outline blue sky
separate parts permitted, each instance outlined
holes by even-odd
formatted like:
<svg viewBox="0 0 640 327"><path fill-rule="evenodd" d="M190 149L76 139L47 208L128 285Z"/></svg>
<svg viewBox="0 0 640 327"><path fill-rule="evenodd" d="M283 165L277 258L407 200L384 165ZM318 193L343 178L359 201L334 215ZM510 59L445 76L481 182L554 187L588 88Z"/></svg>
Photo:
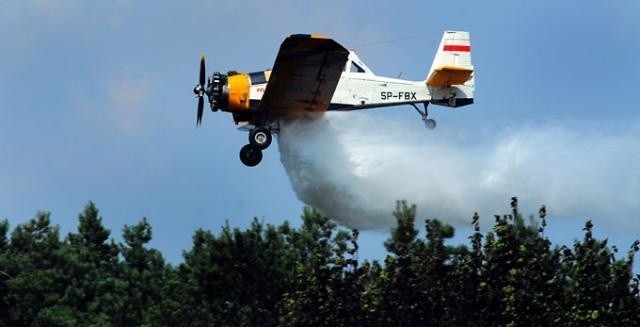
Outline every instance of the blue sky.
<svg viewBox="0 0 640 327"><path fill-rule="evenodd" d="M36 210L49 210L64 232L76 228L77 214L90 199L98 205L107 225L117 237L124 224L133 224L146 215L154 228L153 244L172 262L180 261L181 251L190 248L193 231L200 226L217 232L227 219L233 227L246 227L254 216L276 225L287 219L296 223L303 204L296 198L275 146L266 151L262 165L252 170L239 163L237 152L246 141L246 134L235 131L230 115L205 113L203 128L195 129L196 102L191 91L196 82L199 55L206 54L208 70L254 71L270 68L284 36L295 33L316 33L330 36L348 47L417 35L422 37L356 48L360 57L378 74L419 80L425 78L443 29L470 30L477 87L476 104L459 111L431 110L438 123L437 133L481 135L551 124L587 126L597 132L616 135L638 123L636 91L640 70L639 1L461 1L455 2L393 1L193 1L186 3L163 1L0 1L0 217L8 218L14 227L32 217ZM611 237L620 248L626 248L632 239L640 237L640 229L628 223L616 228L609 217L593 217L600 236ZM555 241L566 243L579 236L583 219L572 217L550 224L549 230ZM362 257L381 257L385 232L363 233ZM412 109L403 107L366 113L391 120L419 121ZM611 173L622 178L638 179L634 173L617 172L613 166ZM640 152L638 143L627 144L620 152Z"/></svg>

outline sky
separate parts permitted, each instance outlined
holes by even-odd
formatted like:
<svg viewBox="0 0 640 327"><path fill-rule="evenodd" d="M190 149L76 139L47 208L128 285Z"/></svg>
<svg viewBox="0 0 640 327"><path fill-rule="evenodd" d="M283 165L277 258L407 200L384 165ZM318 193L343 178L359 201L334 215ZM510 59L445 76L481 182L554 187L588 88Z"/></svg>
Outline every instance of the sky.
<svg viewBox="0 0 640 327"><path fill-rule="evenodd" d="M206 112L201 129L195 127L196 101L191 90L197 81L199 56L206 55L208 71L256 71L271 68L281 41L289 34L312 33L329 36L355 51L376 74L416 80L425 79L443 30L470 31L476 82L476 103L459 110L433 109L430 113L439 122L436 131L424 131L418 116L407 106L356 113L404 129L421 129L417 136L430 133L456 140L458 148L486 149L504 134L525 130L542 131L555 128L563 131L533 144L542 147L555 144L554 135L570 135L567 146L578 145L584 155L592 144L596 155L615 158L595 166L592 161L569 161L572 165L598 169L604 189L584 204L595 202L615 203L617 184L638 181L639 174L629 153L640 153L637 135L639 118L635 96L640 67L636 57L640 51L640 1L459 1L455 2L391 1L127 1L106 2L27 0L0 2L0 218L8 218L13 227L33 217L37 210L48 210L64 234L76 228L78 214L89 200L95 202L113 236L119 238L122 227L147 217L153 227L154 238L151 245L161 250L169 262L181 262L181 251L190 249L192 235L198 227L218 232L227 220L232 227L246 228L254 217L275 225L287 220L297 225L303 206L282 163L276 142L266 152L262 163L257 168L247 168L238 161L238 151L246 142L246 133L236 131L229 114ZM623 250L640 234L636 216L639 208L630 205L609 215L599 207L595 208L596 235L609 238ZM548 232L553 241L567 244L582 236L580 229L586 217L568 215L549 222ZM382 230L361 233L361 258L380 258L385 255L382 245L389 232ZM526 204L533 209L546 201L543 194ZM463 243L469 229L460 224L458 240ZM569 159L561 156L544 164L554 167ZM555 183L564 184L564 169L552 176ZM502 155L499 151L476 151L477 156ZM508 212L508 196L503 201L503 213ZM390 215L396 199L388 198ZM468 218L477 209L469 207Z"/></svg>

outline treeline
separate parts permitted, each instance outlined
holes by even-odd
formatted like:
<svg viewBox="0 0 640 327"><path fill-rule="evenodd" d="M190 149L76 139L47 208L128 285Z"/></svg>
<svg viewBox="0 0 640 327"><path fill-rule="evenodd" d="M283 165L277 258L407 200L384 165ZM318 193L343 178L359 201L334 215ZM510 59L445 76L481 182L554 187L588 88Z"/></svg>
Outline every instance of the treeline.
<svg viewBox="0 0 640 327"><path fill-rule="evenodd" d="M477 214L471 218L476 231L470 236L468 245L450 246L444 243L455 234L453 228L436 220L425 220L426 239L421 239L415 224L415 207L399 201L394 214L397 222L385 244L388 254L384 262L358 260L358 231L341 230L330 220L312 209L304 209L301 227L295 229L286 222L279 226L267 225L255 220L247 230L233 229L227 225L217 234L202 229L195 232L192 249L184 252L184 262L174 266L166 263L160 252L148 246L153 231L146 219L122 230L122 242L113 241L94 204L90 202L80 215L77 231L62 237L57 226L51 224L49 213L40 212L31 220L10 230L7 220L0 222L0 325L73 326L78 325L223 326L228 325L359 326L636 326L640 324L639 276L634 276L632 270L634 254L638 251L638 241L622 252L593 236L591 222L586 222L583 238L568 246L553 246L545 236L546 214L543 206L537 217L525 222L513 198L511 215L496 216L492 231L481 233Z"/></svg>

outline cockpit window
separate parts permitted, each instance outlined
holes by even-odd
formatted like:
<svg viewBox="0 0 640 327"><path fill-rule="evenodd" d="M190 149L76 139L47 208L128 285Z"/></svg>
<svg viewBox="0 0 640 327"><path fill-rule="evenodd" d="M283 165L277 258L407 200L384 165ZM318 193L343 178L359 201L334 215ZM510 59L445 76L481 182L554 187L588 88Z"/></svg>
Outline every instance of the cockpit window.
<svg viewBox="0 0 640 327"><path fill-rule="evenodd" d="M361 67L355 63L353 62L351 62L350 72L355 73L365 73L365 70Z"/></svg>
<svg viewBox="0 0 640 327"><path fill-rule="evenodd" d="M267 82L265 75L266 74L262 71L260 72L254 72L249 74L250 80L252 85L263 84Z"/></svg>

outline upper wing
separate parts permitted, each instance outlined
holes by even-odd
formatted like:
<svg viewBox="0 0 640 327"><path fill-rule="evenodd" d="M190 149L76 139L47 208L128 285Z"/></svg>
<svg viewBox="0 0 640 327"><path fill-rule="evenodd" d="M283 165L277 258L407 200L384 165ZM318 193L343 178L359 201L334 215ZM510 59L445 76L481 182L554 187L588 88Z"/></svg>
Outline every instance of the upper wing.
<svg viewBox="0 0 640 327"><path fill-rule="evenodd" d="M263 110L271 114L298 114L306 112L321 112L326 110L329 105L348 57L349 51L332 39L315 35L305 35L299 34L289 36L283 41L273 67L265 92L259 105L259 110Z"/></svg>

